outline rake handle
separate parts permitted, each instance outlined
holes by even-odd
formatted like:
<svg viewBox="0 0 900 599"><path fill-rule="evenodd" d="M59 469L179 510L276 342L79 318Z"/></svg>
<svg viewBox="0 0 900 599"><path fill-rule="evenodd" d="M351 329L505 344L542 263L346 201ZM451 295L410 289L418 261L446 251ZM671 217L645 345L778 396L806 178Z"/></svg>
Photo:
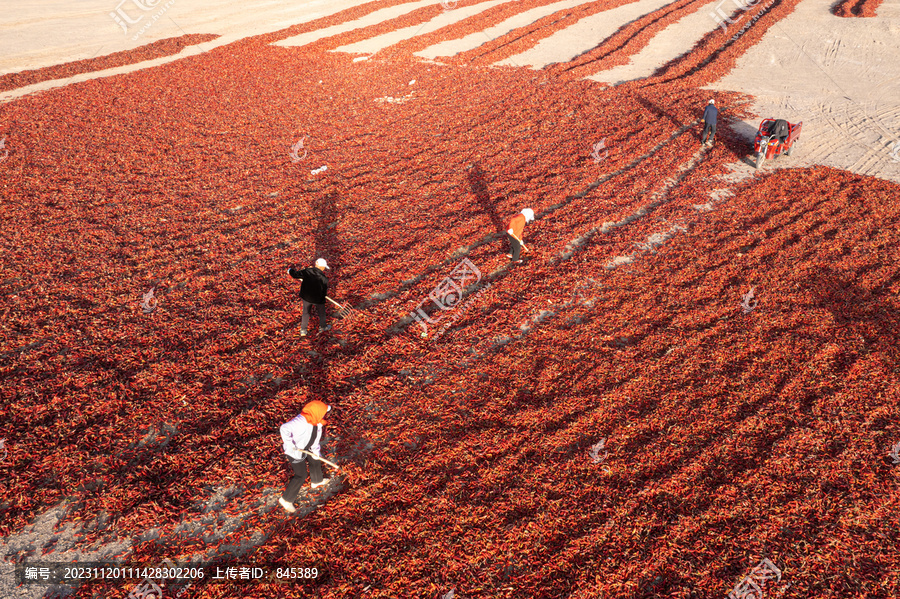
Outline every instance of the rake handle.
<svg viewBox="0 0 900 599"><path fill-rule="evenodd" d="M311 457L315 459L323 462L336 470L341 469L337 464L322 457L306 450L298 450L296 450L300 452L306 454Z"/></svg>
<svg viewBox="0 0 900 599"><path fill-rule="evenodd" d="M344 309L344 307L340 304L326 295L326 300L332 303L342 309ZM302 284L304 280L304 279L300 278L299 280ZM287 271L290 273L291 268Z"/></svg>
<svg viewBox="0 0 900 599"><path fill-rule="evenodd" d="M327 296L326 295L326 300L327 300L342 310L346 309L343 306L334 300Z"/></svg>

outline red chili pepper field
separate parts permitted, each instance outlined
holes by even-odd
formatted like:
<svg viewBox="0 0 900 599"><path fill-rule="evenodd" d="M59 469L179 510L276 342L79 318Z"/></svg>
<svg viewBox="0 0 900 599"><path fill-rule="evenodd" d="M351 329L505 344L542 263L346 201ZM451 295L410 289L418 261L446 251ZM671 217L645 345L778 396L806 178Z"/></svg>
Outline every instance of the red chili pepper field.
<svg viewBox="0 0 900 599"><path fill-rule="evenodd" d="M294 49L271 42L359 17L389 3L371 3L274 34L250 38L157 67L69 85L0 104L0 132L9 155L0 163L0 456L0 558L7 569L23 560L209 563L318 569L316 579L203 582L165 590L180 599L338 597L455 598L723 599L765 558L781 570L757 598L900 599L900 467L890 455L900 441L900 189L896 183L822 166L763 170L735 184L723 181L726 165L747 159L753 145L731 130L728 119L752 116L748 95L716 91L721 120L715 146L700 149L700 117L714 83L798 2L755 6L759 18L734 42L715 31L649 78L610 88L581 78L634 55L689 2L676 2L569 63L537 70L489 65L522 50L510 35L453 60L425 61L412 54L441 37L398 45L363 62L330 50L362 39L358 30ZM323 449L343 466L325 491L303 491L292 516L276 503L288 477L277 428L314 398L333 405ZM354 310L326 333L300 338L298 286L285 270L327 258L332 296ZM423 338L411 314L465 257L482 276L443 318L444 333ZM523 233L531 256L511 266L504 232L511 217L527 206L538 216ZM139 582L86 580L57 596L121 599ZM513 14L499 6L452 26L459 38ZM401 29L433 17L437 3L372 30ZM22 540L54 509L53 536L29 545ZM527 31L533 45L557 25ZM442 312L426 301L422 308L434 319ZM155 310L140 306L153 288ZM522 0L518 11L547 4ZM741 307L752 286L751 310Z"/></svg>

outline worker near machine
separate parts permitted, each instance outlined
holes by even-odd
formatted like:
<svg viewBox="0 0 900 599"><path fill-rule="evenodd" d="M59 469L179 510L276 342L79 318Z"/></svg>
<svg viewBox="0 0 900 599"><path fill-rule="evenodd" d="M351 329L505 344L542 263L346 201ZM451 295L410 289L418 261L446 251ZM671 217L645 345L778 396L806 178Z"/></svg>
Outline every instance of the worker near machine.
<svg viewBox="0 0 900 599"><path fill-rule="evenodd" d="M321 452L320 445L326 422L323 417L332 409L322 401L314 400L306 404L299 415L280 427L284 451L293 471L293 475L278 502L288 513L297 511L293 504L307 478L307 470L312 489L329 483L330 479L326 478L322 462L317 458Z"/></svg>
<svg viewBox="0 0 900 599"><path fill-rule="evenodd" d="M289 268L288 273L293 278L301 281L300 295L303 305L301 324L301 336L306 337L310 313L313 305L315 305L318 313L319 325L319 333L324 332L332 328L327 324L326 307L326 299L329 282L324 270L329 269L326 260L320 258L315 261L315 266L300 270L294 267Z"/></svg>
<svg viewBox="0 0 900 599"><path fill-rule="evenodd" d="M530 252L522 240L525 224L534 221L534 214L533 210L529 208L525 208L518 214L511 219L508 228L507 233L512 253L506 255L511 258L513 263L521 263L520 251Z"/></svg>
<svg viewBox="0 0 900 599"><path fill-rule="evenodd" d="M716 128L718 111L715 105L714 99L710 99L703 113L703 120L705 124L701 138L701 142L703 145L707 145L711 146L716 132Z"/></svg>

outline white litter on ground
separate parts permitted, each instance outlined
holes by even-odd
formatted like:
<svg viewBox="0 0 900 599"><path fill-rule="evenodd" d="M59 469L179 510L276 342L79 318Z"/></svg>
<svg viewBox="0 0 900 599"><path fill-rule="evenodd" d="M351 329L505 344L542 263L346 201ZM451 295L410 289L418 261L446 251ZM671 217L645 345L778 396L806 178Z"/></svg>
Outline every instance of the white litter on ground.
<svg viewBox="0 0 900 599"><path fill-rule="evenodd" d="M380 98L376 98L374 102L384 103L401 104L413 99L414 92L404 96L395 98L395 97L388 96Z"/></svg>

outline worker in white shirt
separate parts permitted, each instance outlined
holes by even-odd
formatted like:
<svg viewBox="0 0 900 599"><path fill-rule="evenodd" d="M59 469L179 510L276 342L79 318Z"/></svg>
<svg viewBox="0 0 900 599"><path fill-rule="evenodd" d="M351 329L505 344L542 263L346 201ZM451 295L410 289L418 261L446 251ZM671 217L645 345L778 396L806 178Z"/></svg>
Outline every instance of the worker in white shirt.
<svg viewBox="0 0 900 599"><path fill-rule="evenodd" d="M287 512L292 513L297 510L293 504L307 478L307 465L312 489L329 483L330 479L324 477L322 462L318 458L321 451L320 445L326 423L324 417L332 408L319 400L313 400L306 404L300 414L280 427L284 451L293 471L293 475L279 501Z"/></svg>

